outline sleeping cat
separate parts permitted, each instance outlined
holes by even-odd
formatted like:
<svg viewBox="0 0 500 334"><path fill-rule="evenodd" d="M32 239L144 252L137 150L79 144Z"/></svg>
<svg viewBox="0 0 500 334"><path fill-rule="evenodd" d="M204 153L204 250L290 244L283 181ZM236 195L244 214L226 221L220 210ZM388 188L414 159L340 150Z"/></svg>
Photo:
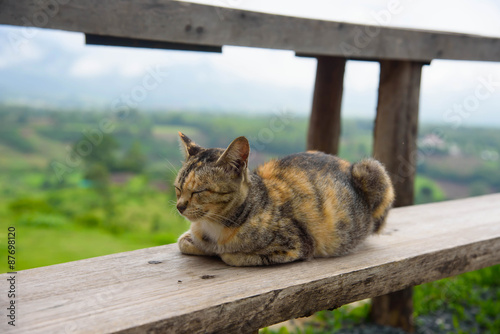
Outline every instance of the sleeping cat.
<svg viewBox="0 0 500 334"><path fill-rule="evenodd" d="M271 161L250 172L247 166L250 148L246 137L238 137L225 149L214 148L206 149L197 145L185 135L179 132L186 160L179 172L174 184L176 190L178 211L191 222L190 230L184 233L177 242L183 254L219 256L226 264L234 266L256 266L283 263L320 257L338 256L348 253L369 235L380 231L385 223L386 217L394 199L394 191L389 177L382 164L372 158L353 164L330 155L314 151L289 155L281 159Z"/></svg>

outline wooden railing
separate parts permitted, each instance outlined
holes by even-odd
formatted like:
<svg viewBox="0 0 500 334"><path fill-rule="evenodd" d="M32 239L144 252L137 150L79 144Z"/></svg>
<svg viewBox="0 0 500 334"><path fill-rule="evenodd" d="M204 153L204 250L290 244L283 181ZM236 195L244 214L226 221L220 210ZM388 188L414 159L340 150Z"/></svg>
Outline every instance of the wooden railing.
<svg viewBox="0 0 500 334"><path fill-rule="evenodd" d="M396 207L413 205L413 197L421 67L436 59L500 61L500 39L462 34L383 27L306 19L172 1L142 0L57 0L47 1L25 0L0 0L0 24L57 29L81 32L87 34L87 43L216 52L221 52L222 46L227 45L293 50L298 56L317 57L317 72L308 138L308 148L336 154L340 135L340 118L345 62L350 59L380 61L380 79L373 155L384 163L390 172L396 191ZM411 286L420 282L447 276L463 271L497 263L499 258L492 255L486 263L467 258L467 265L458 260L466 256L448 249L442 253L444 257L439 267L430 264L431 275L418 279L406 266L419 254L426 251L423 243L411 249L417 253L386 251L400 259L398 270L409 277L399 277L389 262L384 265L372 267L372 263L364 262L377 273L383 274L386 267L393 278L384 275L385 289L369 278L366 284L345 285L343 277L363 278L352 262L358 254L343 259L321 260L272 268L236 269L223 267L218 261L180 257L171 246L65 265L87 275L99 266L105 286L90 282L88 288L95 286L99 294L121 288L120 282L130 282L116 296L126 304L106 306L114 316L106 320L93 311L96 319L100 319L103 332L142 326L158 326L166 330L188 314L201 313L188 324L178 324L178 329L213 329L222 324L215 319L217 314L228 321L228 328L259 327L285 318L307 314L315 310L337 306L357 298L374 296ZM223 286L231 290L215 289L219 280L203 280L193 287L192 294L174 300L153 296L163 281L176 280L176 271L165 271L161 265L146 266L159 276L142 282L132 271L119 271L119 278L106 269L106 261L116 262L127 268L130 260L138 265L147 257L163 251L170 264L184 268L198 264L208 272L219 269L229 284L231 280L243 286L267 286L267 279L280 281L280 274L286 273L292 281L315 287L310 291L324 291L305 295L298 290L286 290L284 286L271 290L288 292L259 292L253 288L248 290L251 296L242 293L248 289ZM411 288L373 299L373 320L411 330ZM402 215L394 214L392 220L398 231L379 240L393 239L395 248L401 232L421 225L429 231L447 228L442 234L455 235L455 225L443 225L446 215L434 220L435 227L418 220L412 223ZM60 314L60 320L40 318L41 323L69 323L64 319L75 319L75 324L85 326L84 319L49 299L55 314ZM493 206L486 206L484 210L470 210L470 224L476 224L486 217L492 218ZM245 314L239 304L257 308L272 305L279 317L271 318L266 312ZM316 270L323 265L329 268L331 276L300 276L304 267ZM205 275L194 267L190 275L179 277L172 291L183 290L186 279ZM70 270L58 273L61 280L74 287L71 279L77 276ZM146 282L145 294L127 295L128 289ZM476 247L498 247L498 240L474 241ZM198 302L201 306L213 299L222 302L210 308L196 308L187 302ZM415 212L419 218L426 214L418 209L407 208L397 212ZM135 308L126 302L133 300L141 304ZM462 231L469 233L475 229L471 225ZM303 299L290 298L293 291ZM474 205L481 206L480 200L470 200ZM327 289L339 284L345 289ZM92 310L88 310L78 309L83 315ZM481 200L499 200L493 196ZM242 279L247 275L256 282ZM431 260L434 255L428 255L425 261ZM52 293L47 285L47 297ZM206 287L208 295L200 293ZM144 312L136 309L149 311L151 318ZM346 289L353 292L345 297ZM232 315L237 323L229 321ZM337 268L347 268L340 273Z"/></svg>

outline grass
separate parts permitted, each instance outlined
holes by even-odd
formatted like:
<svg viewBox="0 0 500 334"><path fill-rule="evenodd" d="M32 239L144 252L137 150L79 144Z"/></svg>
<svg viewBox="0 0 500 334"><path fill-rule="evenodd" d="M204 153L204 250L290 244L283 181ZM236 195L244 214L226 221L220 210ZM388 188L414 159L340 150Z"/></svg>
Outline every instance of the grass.
<svg viewBox="0 0 500 334"><path fill-rule="evenodd" d="M496 265L491 267L445 279L421 285L415 288L414 292L415 312L416 317L427 315L443 310L450 311L453 315L453 324L457 333L463 327L468 327L467 332L488 333L500 333L500 265Z"/></svg>
<svg viewBox="0 0 500 334"><path fill-rule="evenodd" d="M16 270L21 270L67 262L93 257L132 250L153 246L154 242L145 240L141 240L125 235L118 236L95 229L82 229L78 228L64 229L54 229L41 227L23 228L16 228ZM0 266L0 272L7 272L7 253L2 251L3 257ZM0 241L0 249L7 249L6 241L4 237ZM6 227L2 226L2 230L6 230Z"/></svg>
<svg viewBox="0 0 500 334"><path fill-rule="evenodd" d="M16 229L16 269L21 270L71 261L114 253L167 244L175 242L178 236L189 228L189 223L176 213L170 192L161 191L149 186L146 177L133 177L128 184L111 186L107 199L112 201L112 215L107 210L103 198L92 189L80 188L76 186L78 175L72 175L65 188L44 190L39 189L44 180L43 174L32 172L17 176L1 177L0 197L8 199L0 202L0 230L5 231L4 238L0 238L0 249L7 249L7 228L13 225ZM7 272L7 252L4 251L0 266L0 272Z"/></svg>

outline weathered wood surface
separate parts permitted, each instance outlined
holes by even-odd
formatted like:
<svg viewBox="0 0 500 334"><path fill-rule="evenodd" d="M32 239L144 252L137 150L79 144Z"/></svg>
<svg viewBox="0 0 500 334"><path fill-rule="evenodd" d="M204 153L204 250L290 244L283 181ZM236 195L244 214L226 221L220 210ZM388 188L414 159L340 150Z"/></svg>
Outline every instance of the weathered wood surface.
<svg viewBox="0 0 500 334"><path fill-rule="evenodd" d="M16 301L19 309L16 331L35 333L101 333L110 332L141 333L147 330L153 333L195 333L200 332L243 333L291 318L308 315L319 310L337 307L350 302L384 294L422 283L500 263L500 194L460 200L394 209L390 214L387 228L381 235L372 237L353 254L337 258L321 259L269 267L239 268L230 267L215 258L180 255L175 244L23 271L17 273L19 294ZM1 293L1 305L5 305L6 294ZM0 331L5 332L6 321L2 321ZM6 282L7 274L1 274L0 281ZM154 265L150 261L161 262Z"/></svg>
<svg viewBox="0 0 500 334"><path fill-rule="evenodd" d="M382 61L380 65L380 78L377 111L375 123L373 156L384 164L391 176L396 193L395 207L413 205L413 197L414 177L416 172L417 140L419 102L422 63L399 61Z"/></svg>
<svg viewBox="0 0 500 334"><path fill-rule="evenodd" d="M412 205L414 197L414 178L416 173L417 135L420 87L422 63L403 61L381 61L377 111L374 134L374 146L373 155L385 165L391 177L396 193L395 207ZM376 323L401 328L408 332L413 332L413 316L412 287L372 299L371 319Z"/></svg>
<svg viewBox="0 0 500 334"><path fill-rule="evenodd" d="M346 62L345 58L321 56L317 58L317 68L311 115L309 123L307 142L307 150L316 150L335 155L338 153L341 130L341 108L343 89L344 75Z"/></svg>
<svg viewBox="0 0 500 334"><path fill-rule="evenodd" d="M428 61L434 59L444 59L500 61L500 39L496 38L452 33L394 28L298 18L218 7L164 0L85 0L46 1L30 0L2 0L0 4L0 24L48 28L82 32L101 35L213 46L229 45L292 50L304 54L339 56L358 59L392 59Z"/></svg>

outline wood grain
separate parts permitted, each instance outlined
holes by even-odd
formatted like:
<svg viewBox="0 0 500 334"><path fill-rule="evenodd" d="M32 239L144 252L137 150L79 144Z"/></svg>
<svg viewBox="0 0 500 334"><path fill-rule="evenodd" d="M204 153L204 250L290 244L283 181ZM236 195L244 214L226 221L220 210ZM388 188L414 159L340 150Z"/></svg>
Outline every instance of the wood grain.
<svg viewBox="0 0 500 334"><path fill-rule="evenodd" d="M337 258L319 259L276 266L249 268L233 268L214 258L181 255L174 244L23 271L17 273L19 294L16 301L19 308L18 332L43 333L107 333L111 332L140 333L147 331L151 333L244 333L288 319L309 315L318 310L334 308L350 302L384 294L419 284L500 263L500 193L476 198L394 209L390 213L387 227L381 235L372 237L351 255ZM0 331L5 332L11 330L4 321L0 323ZM5 288L7 274L1 274L0 280ZM1 305L6 305L6 294L1 293Z"/></svg>
<svg viewBox="0 0 500 334"><path fill-rule="evenodd" d="M394 206L399 207L412 205L414 198L414 180L416 172L417 138L420 85L422 63L403 61L380 61L380 78L377 111L374 134L374 144L373 155L386 166L393 183L396 195ZM412 287L372 299L371 319L376 323L401 328L408 332L413 332L413 320Z"/></svg>
<svg viewBox="0 0 500 334"><path fill-rule="evenodd" d="M382 61L380 65L380 78L377 111L375 123L373 156L385 165L391 177L396 193L395 207L405 206L413 204L414 180L416 169L418 117L421 73L422 63L395 61Z"/></svg>
<svg viewBox="0 0 500 334"><path fill-rule="evenodd" d="M309 125L307 141L307 150L316 150L335 155L338 153L341 130L341 106L343 90L344 75L346 62L345 58L317 56L317 69L313 99L313 103Z"/></svg>
<svg viewBox="0 0 500 334"><path fill-rule="evenodd" d="M0 24L58 29L100 35L196 45L217 46L230 45L289 50L304 54L335 56L358 59L382 59L428 61L434 59L447 59L493 61L500 61L500 39L496 38L463 34L384 27L377 25L364 25L299 18L165 0L76 0L54 1L22 0L2 0L0 4Z"/></svg>

